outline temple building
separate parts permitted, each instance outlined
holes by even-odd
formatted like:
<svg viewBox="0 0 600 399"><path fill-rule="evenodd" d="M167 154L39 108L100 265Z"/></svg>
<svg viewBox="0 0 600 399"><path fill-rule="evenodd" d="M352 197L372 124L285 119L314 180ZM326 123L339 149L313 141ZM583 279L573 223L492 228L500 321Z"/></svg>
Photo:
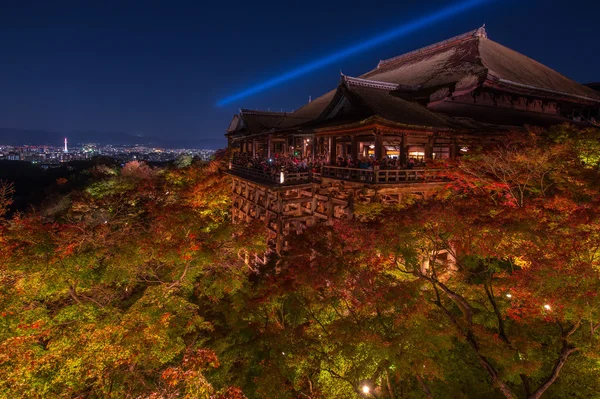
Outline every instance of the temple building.
<svg viewBox="0 0 600 399"><path fill-rule="evenodd" d="M367 200L389 201L398 200L407 192L426 194L436 183L428 180L426 171L411 166L430 159L455 158L475 145L484 145L501 139L508 132L533 126L546 127L567 122L582 126L600 126L600 92L597 85L583 85L534 60L489 39L483 26L478 29L390 59L380 61L374 69L358 77L342 75L336 88L291 113L254 111L243 109L234 117L227 130L228 147L240 156L256 159L270 159L290 156L323 162L322 167L309 173L269 172L235 165L230 169L234 179L234 216L263 219L279 238L286 227L280 224L295 220L310 223L337 217L352 217L352 202L368 191ZM401 167L364 169L356 166L357 160L365 158L378 161L391 159ZM339 159L354 160L353 167L340 167ZM288 232L295 224L286 223ZM280 225L270 225L275 218Z"/></svg>
<svg viewBox="0 0 600 399"><path fill-rule="evenodd" d="M267 157L277 154L294 154L310 157L323 154L332 162L339 156L373 155L377 158L388 156L398 157L404 162L409 158L442 158L456 156L459 147L473 140L492 139L497 134L529 125L545 127L566 122L587 125L596 124L600 109L600 92L576 82L545 66L488 38L484 27L391 59L380 61L376 68L358 77L341 76L338 87L291 113L254 111L242 109L232 120L226 134L230 148L239 148L241 152Z"/></svg>

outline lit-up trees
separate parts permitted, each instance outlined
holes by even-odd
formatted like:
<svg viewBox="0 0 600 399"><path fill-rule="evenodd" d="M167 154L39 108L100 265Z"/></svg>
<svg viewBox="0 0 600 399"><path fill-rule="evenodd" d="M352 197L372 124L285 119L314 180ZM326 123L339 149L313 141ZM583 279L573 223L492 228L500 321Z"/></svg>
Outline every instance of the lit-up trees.
<svg viewBox="0 0 600 399"><path fill-rule="evenodd" d="M598 264L600 244L599 174L573 130L561 135L517 137L485 152L472 151L444 174L450 179L447 189L427 201L407 199L403 205L355 204L355 220L308 227L303 234L288 236L289 250L265 265L247 264L244 253L265 251L264 225L230 224L230 186L218 164L156 170L138 162L119 171L100 167L92 171L95 181L84 190L71 192L56 206L3 220L0 226L0 397L118 397L259 398L290 399L446 397L588 397L599 390L597 360L600 319Z"/></svg>
<svg viewBox="0 0 600 399"><path fill-rule="evenodd" d="M0 180L0 218L2 218L7 214L8 208L12 203L12 196L14 193L14 185L9 182Z"/></svg>
<svg viewBox="0 0 600 399"><path fill-rule="evenodd" d="M399 397L408 392L433 397L453 397L477 393L481 395L538 398L547 392L558 397L572 391L591 392L598 388L590 377L599 370L595 358L600 317L597 295L599 284L597 277L600 234L598 176L588 163L581 163L578 145L571 141L554 142L534 134L470 156L445 174L454 179L446 191L430 202L409 204L401 209L365 207L361 220L336 224L332 229L316 228L293 240L282 274L267 285L281 306L265 314L265 322L275 322L287 315L287 323L264 344L273 351L293 352L287 385L307 396L317 392L324 397L365 395L359 391L365 384L378 397ZM277 346L275 337L293 333L293 349ZM282 371L285 358L278 358L277 369ZM576 386L571 385L578 374L581 382Z"/></svg>
<svg viewBox="0 0 600 399"><path fill-rule="evenodd" d="M234 289L245 281L245 266L237 257L238 244L247 242L232 239L232 230L228 220L228 185L215 164L174 170L155 170L141 163L129 163L119 173L103 167L93 171L98 180L82 192L70 192L65 205L43 215L35 213L15 217L4 225L1 275L2 279L0 333L0 397L160 397L164 394L193 398L244 397L234 388L223 388L223 396L202 376L204 372L219 365L213 353L201 346L214 327L202 314L205 310L196 299L197 283L213 288L213 294Z"/></svg>

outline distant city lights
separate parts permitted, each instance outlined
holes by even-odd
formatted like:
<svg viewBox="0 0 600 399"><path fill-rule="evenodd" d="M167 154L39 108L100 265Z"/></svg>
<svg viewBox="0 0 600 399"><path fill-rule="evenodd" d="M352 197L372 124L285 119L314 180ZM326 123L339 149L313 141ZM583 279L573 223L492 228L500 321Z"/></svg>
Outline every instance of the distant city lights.
<svg viewBox="0 0 600 399"><path fill-rule="evenodd" d="M44 145L0 145L0 160L15 161L25 161L39 166L45 169L58 167L62 164L71 161L88 160L98 156L111 158L123 163L133 160L140 160L150 162L166 162L175 160L182 156L190 156L205 160L210 160L215 151L207 149L168 149L148 147L141 145L102 145L91 143L72 145L67 149L67 138L60 146Z"/></svg>

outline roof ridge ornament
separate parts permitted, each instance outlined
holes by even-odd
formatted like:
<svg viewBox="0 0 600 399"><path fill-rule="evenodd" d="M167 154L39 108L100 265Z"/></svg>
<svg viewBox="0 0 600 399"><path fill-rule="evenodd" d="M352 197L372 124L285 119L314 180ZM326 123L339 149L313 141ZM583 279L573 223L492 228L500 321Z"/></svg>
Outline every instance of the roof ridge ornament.
<svg viewBox="0 0 600 399"><path fill-rule="evenodd" d="M485 38L487 39L488 37L486 29L486 24L484 23L481 27L476 30L474 36Z"/></svg>
<svg viewBox="0 0 600 399"><path fill-rule="evenodd" d="M348 88L351 85L387 90L392 91L400 90L401 91L417 91L423 87L419 85L406 85L394 83L373 80L348 76L344 74L340 82Z"/></svg>
<svg viewBox="0 0 600 399"><path fill-rule="evenodd" d="M270 111L270 107L268 111L260 110L256 110L246 109L240 108L240 114L251 115L269 115L286 116L289 114L286 112Z"/></svg>
<svg viewBox="0 0 600 399"><path fill-rule="evenodd" d="M485 29L485 24L479 28L460 35L455 36L450 38L418 49L398 56L383 60L380 60L377 66L377 69L390 64L405 60L441 47L444 47L459 41L467 40L478 37L482 37L487 38L487 33Z"/></svg>
<svg viewBox="0 0 600 399"><path fill-rule="evenodd" d="M342 75L342 81L348 88L350 84L351 85L357 85L359 86L375 88L389 90L396 90L400 86L399 84L370 80L361 78L351 77L346 75Z"/></svg>

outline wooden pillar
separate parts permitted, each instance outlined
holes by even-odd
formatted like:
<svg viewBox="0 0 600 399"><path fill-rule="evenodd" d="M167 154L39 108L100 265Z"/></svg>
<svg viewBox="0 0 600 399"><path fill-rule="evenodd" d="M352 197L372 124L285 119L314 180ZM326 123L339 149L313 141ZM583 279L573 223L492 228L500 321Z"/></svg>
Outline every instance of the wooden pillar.
<svg viewBox="0 0 600 399"><path fill-rule="evenodd" d="M276 232L276 250L277 254L281 254L283 247L283 243L284 235L282 218L283 216L283 200L281 196L281 192L277 192L277 212L276 219L277 223Z"/></svg>
<svg viewBox="0 0 600 399"><path fill-rule="evenodd" d="M457 142L454 139L450 145L450 155L451 159L457 159L459 150L459 146Z"/></svg>
<svg viewBox="0 0 600 399"><path fill-rule="evenodd" d="M311 203L311 215L314 219L314 215L317 210L318 202L317 194L318 194L317 190L317 186L314 184L312 184L311 189L312 200Z"/></svg>
<svg viewBox="0 0 600 399"><path fill-rule="evenodd" d="M307 139L303 137L302 140L302 155L301 153L302 158L306 157L307 145L306 140Z"/></svg>
<svg viewBox="0 0 600 399"><path fill-rule="evenodd" d="M325 140L327 139L320 137L316 137L315 139L317 143L317 145L318 155L321 156L326 154L325 145Z"/></svg>
<svg viewBox="0 0 600 399"><path fill-rule="evenodd" d="M406 165L408 160L407 159L407 155L408 151L407 145L406 134L403 133L402 136L401 142L399 155L400 161L401 164Z"/></svg>
<svg viewBox="0 0 600 399"><path fill-rule="evenodd" d="M433 155L433 144L434 138L432 137L430 137L427 142L425 146L424 157L426 159L432 159Z"/></svg>
<svg viewBox="0 0 600 399"><path fill-rule="evenodd" d="M352 160L356 163L358 159L358 148L359 144L358 141L357 136L352 136L351 140L351 154Z"/></svg>
<svg viewBox="0 0 600 399"><path fill-rule="evenodd" d="M379 134L375 133L375 159L379 161L383 158L383 137Z"/></svg>
<svg viewBox="0 0 600 399"><path fill-rule="evenodd" d="M254 195L255 215L255 219L259 220L260 219L261 211L259 202L260 198L260 191L257 186Z"/></svg>
<svg viewBox="0 0 600 399"><path fill-rule="evenodd" d="M337 141L335 136L332 136L329 143L330 147L329 151L330 157L330 165L336 166L337 154Z"/></svg>
<svg viewBox="0 0 600 399"><path fill-rule="evenodd" d="M267 158L271 158L271 154L272 138L270 134L267 137Z"/></svg>
<svg viewBox="0 0 600 399"><path fill-rule="evenodd" d="M317 149L317 138L313 136L311 139L311 159L314 161Z"/></svg>
<svg viewBox="0 0 600 399"><path fill-rule="evenodd" d="M335 205L332 200L332 194L330 193L329 192L326 207L326 212L327 220L326 218L327 223L331 223L333 222L334 210Z"/></svg>
<svg viewBox="0 0 600 399"><path fill-rule="evenodd" d="M256 148L257 144L255 139L253 139L252 142L252 156L255 157L256 157Z"/></svg>

